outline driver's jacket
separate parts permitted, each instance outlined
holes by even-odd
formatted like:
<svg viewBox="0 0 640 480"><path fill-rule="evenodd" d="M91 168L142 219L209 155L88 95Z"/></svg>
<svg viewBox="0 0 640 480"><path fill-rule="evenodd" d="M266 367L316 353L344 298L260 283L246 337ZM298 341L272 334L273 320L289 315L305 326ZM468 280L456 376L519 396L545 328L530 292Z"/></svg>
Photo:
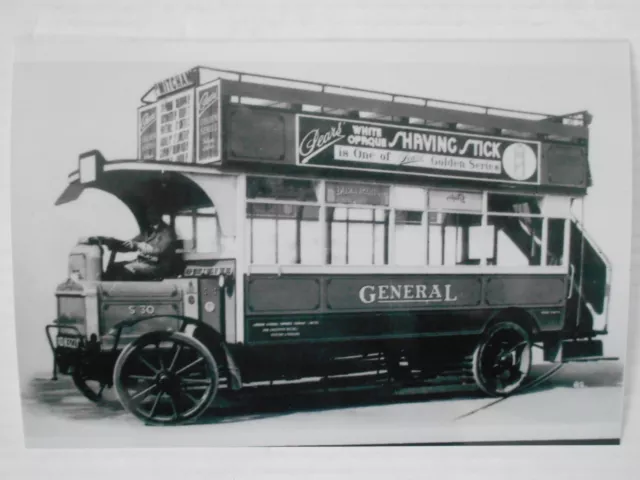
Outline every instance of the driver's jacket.
<svg viewBox="0 0 640 480"><path fill-rule="evenodd" d="M177 238L175 233L171 227L163 222L138 235L131 240L138 243L138 249L140 253L137 260L147 263L156 264L168 259L174 254L174 246Z"/></svg>

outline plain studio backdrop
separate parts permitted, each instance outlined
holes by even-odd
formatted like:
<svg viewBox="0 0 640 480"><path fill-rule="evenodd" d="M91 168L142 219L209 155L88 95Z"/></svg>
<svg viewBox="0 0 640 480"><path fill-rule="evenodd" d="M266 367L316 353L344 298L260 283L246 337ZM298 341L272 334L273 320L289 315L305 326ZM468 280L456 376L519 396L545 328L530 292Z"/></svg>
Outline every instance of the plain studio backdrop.
<svg viewBox="0 0 640 480"><path fill-rule="evenodd" d="M200 46L189 54L189 63L161 63L157 50L150 60L122 51L122 61L56 61L44 54L17 56L14 77L12 177L12 220L16 318L21 386L25 388L34 376L48 377L51 367L51 355L43 329L55 316L55 287L66 279L67 257L79 236L104 235L127 238L138 232L132 215L117 199L101 192L86 191L77 202L55 208L54 203L67 184L67 175L77 167L79 153L98 148L108 160L136 158L137 146L137 110L142 95L155 82L199 64L215 67L461 102L557 114L588 110L593 116L589 153L593 183L585 203L585 227L613 264L609 334L605 339L605 354L617 356L625 355L630 277L632 171L630 133L630 79L627 47L623 44L574 43L468 44L459 43L404 47L365 45L351 52L328 44L309 55L260 54L260 47L232 54Z"/></svg>

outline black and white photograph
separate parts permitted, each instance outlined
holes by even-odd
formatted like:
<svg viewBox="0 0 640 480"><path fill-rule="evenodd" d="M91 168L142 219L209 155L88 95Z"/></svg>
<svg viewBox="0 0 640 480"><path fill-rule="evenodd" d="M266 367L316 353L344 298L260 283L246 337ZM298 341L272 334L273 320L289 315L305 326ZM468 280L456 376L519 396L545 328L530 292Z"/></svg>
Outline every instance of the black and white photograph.
<svg viewBox="0 0 640 480"><path fill-rule="evenodd" d="M244 48L214 44L187 52L119 48L93 57L80 47L52 56L53 47L17 49L13 75L11 193L15 321L25 445L38 448L413 445L595 441L615 444L621 439L630 286L632 178L629 46L621 42L501 42L386 43Z"/></svg>

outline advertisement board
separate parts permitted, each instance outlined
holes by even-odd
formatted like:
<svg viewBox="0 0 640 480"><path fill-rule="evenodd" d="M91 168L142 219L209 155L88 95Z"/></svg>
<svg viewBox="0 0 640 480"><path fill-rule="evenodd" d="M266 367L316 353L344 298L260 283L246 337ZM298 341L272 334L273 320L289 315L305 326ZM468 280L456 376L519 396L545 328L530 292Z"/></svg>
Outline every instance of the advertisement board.
<svg viewBox="0 0 640 480"><path fill-rule="evenodd" d="M157 104L141 107L138 109L138 158L145 160L154 160L157 156L158 134L158 108Z"/></svg>
<svg viewBox="0 0 640 480"><path fill-rule="evenodd" d="M303 166L328 167L344 169L358 169L419 175L525 184L540 184L540 142L509 138L448 131L420 127L395 125L351 119L300 114L296 118L296 164Z"/></svg>
<svg viewBox="0 0 640 480"><path fill-rule="evenodd" d="M220 121L221 117L220 86L218 81L198 87L196 90L197 108L195 119L196 123L196 162L202 164L211 163L219 161L221 157L220 153L221 135Z"/></svg>

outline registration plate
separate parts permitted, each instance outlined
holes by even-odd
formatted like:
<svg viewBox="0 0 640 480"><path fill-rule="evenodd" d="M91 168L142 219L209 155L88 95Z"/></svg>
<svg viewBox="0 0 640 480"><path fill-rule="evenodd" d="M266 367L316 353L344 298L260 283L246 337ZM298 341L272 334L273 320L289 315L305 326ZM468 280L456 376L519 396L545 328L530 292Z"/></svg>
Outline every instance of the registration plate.
<svg viewBox="0 0 640 480"><path fill-rule="evenodd" d="M57 345L58 347L74 349L78 349L80 345L80 338L76 337L57 336Z"/></svg>

